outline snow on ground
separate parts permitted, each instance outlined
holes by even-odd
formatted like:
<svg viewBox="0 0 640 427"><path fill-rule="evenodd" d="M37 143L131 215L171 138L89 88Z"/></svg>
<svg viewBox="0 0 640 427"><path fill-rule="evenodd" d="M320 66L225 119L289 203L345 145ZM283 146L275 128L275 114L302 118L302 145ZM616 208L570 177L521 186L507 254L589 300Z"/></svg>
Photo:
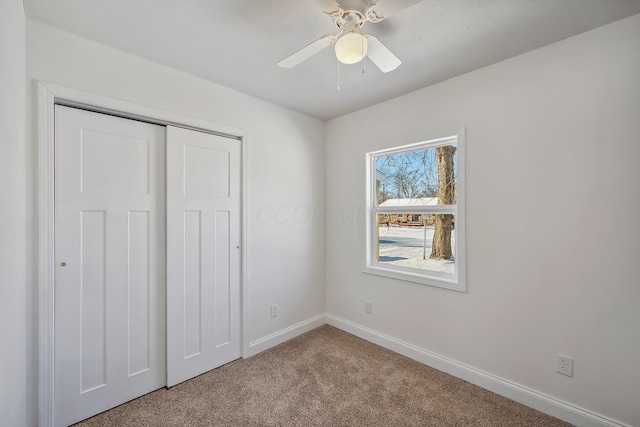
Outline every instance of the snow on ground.
<svg viewBox="0 0 640 427"><path fill-rule="evenodd" d="M379 262L387 264L455 274L455 264L453 260L433 260L429 258L432 248L432 243L434 232L434 226L426 226L426 259L423 259L424 254L425 230L423 227L415 227L383 226L379 228ZM452 233L452 249L455 255L455 229Z"/></svg>

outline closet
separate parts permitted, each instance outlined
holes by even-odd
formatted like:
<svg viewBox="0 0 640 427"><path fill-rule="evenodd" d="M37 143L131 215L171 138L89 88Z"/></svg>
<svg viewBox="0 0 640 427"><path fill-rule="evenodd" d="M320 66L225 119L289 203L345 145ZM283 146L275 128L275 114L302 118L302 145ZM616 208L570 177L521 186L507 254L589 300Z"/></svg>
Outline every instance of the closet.
<svg viewBox="0 0 640 427"><path fill-rule="evenodd" d="M189 129L154 124L58 105L55 109L54 253L56 265L54 275L54 406L56 425L69 425L161 387L174 385L240 357L240 142L234 139Z"/></svg>

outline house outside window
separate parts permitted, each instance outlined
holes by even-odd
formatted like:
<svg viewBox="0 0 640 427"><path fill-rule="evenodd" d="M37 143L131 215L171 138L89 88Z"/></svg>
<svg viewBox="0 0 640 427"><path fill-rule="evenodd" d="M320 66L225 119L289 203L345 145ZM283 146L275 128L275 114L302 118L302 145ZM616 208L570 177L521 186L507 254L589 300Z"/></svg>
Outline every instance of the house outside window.
<svg viewBox="0 0 640 427"><path fill-rule="evenodd" d="M367 176L366 262L364 272L373 274L466 292L465 272L464 223L464 170L465 152L464 129L456 135L395 147L366 154Z"/></svg>

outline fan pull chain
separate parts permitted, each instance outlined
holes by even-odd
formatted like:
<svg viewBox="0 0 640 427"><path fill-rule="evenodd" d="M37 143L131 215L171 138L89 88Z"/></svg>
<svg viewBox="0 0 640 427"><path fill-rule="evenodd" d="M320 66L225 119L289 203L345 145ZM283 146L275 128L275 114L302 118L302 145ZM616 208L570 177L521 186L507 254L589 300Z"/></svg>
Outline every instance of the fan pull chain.
<svg viewBox="0 0 640 427"><path fill-rule="evenodd" d="M337 62L337 91L339 91L341 90L340 85L340 63L339 61L335 61Z"/></svg>
<svg viewBox="0 0 640 427"><path fill-rule="evenodd" d="M361 58L362 70L362 74L366 73L365 72L364 67L364 35L361 40ZM362 32L360 31L361 36L362 36Z"/></svg>

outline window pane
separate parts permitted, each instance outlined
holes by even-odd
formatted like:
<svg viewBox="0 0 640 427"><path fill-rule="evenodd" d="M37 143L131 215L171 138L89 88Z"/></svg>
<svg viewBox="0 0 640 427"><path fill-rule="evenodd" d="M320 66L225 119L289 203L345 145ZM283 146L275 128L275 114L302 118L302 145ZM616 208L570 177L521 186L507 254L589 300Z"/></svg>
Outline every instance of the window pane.
<svg viewBox="0 0 640 427"><path fill-rule="evenodd" d="M400 266L424 270L434 271L451 274L455 274L455 256L456 252L455 243L455 216L451 214L420 214L392 213L390 214L377 214L378 229L377 244L377 261L382 264Z"/></svg>
<svg viewBox="0 0 640 427"><path fill-rule="evenodd" d="M456 149L456 144L435 147L423 148L374 157L376 173L375 192L375 202L377 206L427 206L441 204L456 204L456 170L457 166Z"/></svg>

